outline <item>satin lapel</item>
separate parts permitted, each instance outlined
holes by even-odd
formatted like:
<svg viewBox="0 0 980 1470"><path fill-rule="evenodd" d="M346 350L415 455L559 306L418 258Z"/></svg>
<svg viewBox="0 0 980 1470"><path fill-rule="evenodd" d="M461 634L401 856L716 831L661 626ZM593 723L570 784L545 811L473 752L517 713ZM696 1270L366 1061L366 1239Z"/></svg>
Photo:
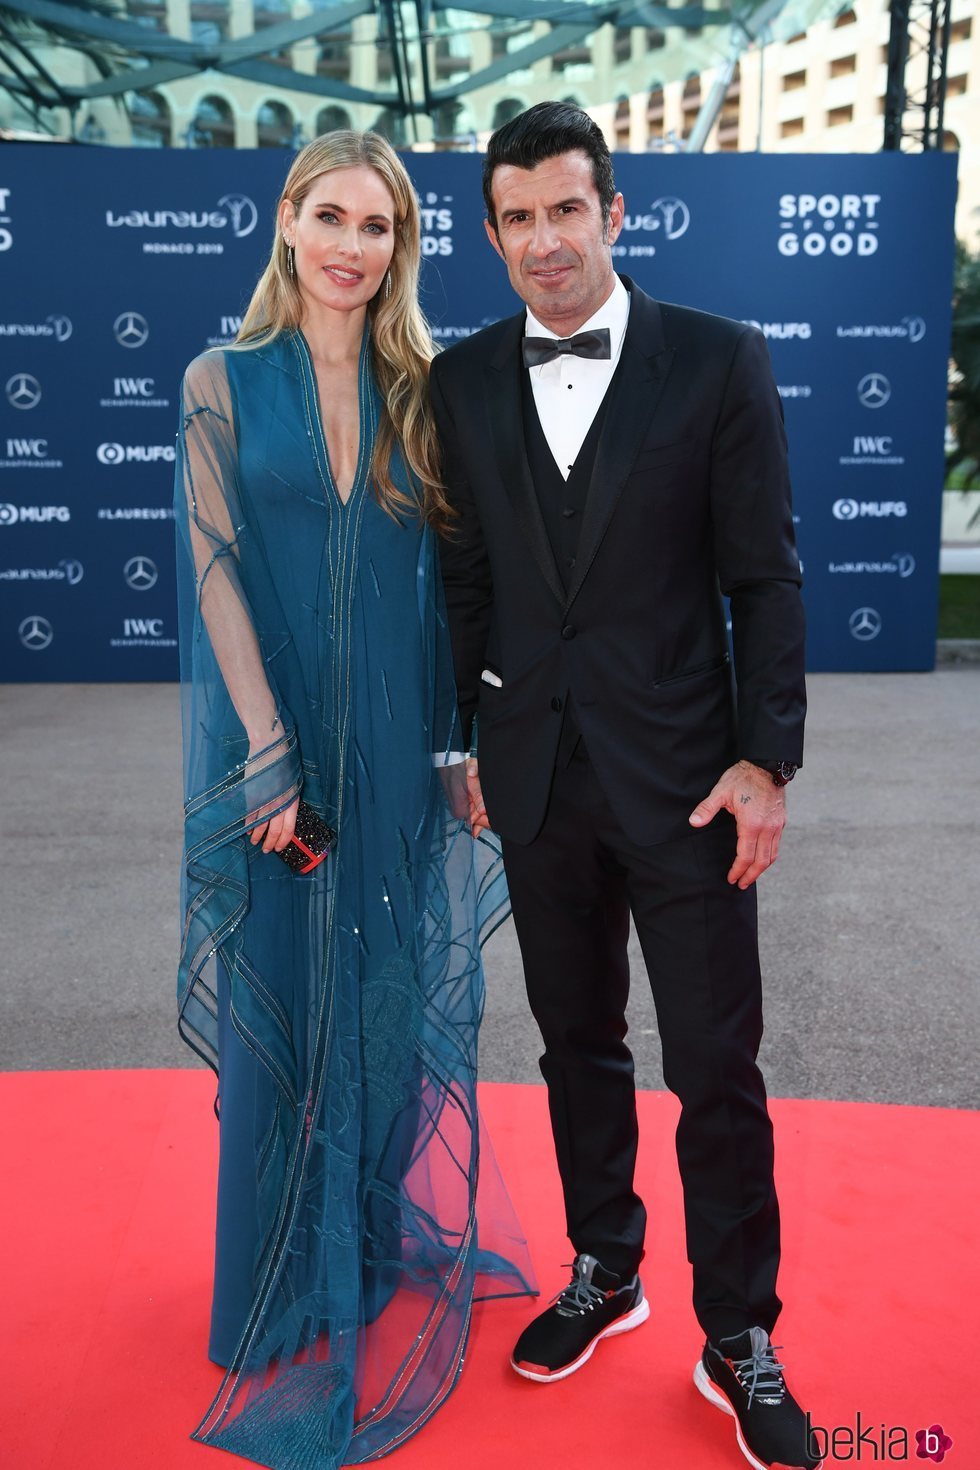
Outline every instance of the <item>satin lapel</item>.
<svg viewBox="0 0 980 1470"><path fill-rule="evenodd" d="M630 316L619 369L610 390L611 395L599 440L584 513L575 574L568 591L567 607L574 601L595 558L622 489L652 421L669 374L675 351L664 344L661 314L658 304L627 281L631 294Z"/></svg>
<svg viewBox="0 0 980 1470"><path fill-rule="evenodd" d="M498 472L535 559L548 586L561 604L565 603L565 593L535 491L527 458L523 432L523 414L519 373L522 369L519 356L525 318L522 314L511 321L487 370L488 404Z"/></svg>

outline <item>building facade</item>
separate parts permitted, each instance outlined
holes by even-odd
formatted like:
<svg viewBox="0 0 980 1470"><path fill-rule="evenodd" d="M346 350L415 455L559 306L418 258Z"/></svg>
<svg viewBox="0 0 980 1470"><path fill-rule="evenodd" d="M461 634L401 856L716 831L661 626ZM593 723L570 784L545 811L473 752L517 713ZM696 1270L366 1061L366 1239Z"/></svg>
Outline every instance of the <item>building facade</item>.
<svg viewBox="0 0 980 1470"><path fill-rule="evenodd" d="M84 103L77 118L57 115L56 126L89 142L144 146L296 147L317 134L338 127L377 128L399 146L431 148L482 147L493 128L535 102L554 97L575 101L595 115L612 148L635 152L682 148L725 58L727 28L619 30L607 25L579 41L444 104L434 116L405 120L383 105L341 101L288 87L272 88L219 71L200 73L130 96L127 110L108 97ZM855 0L854 7L810 24L805 32L744 50L704 151L875 152L882 144L889 26L888 0ZM957 233L974 249L980 244L980 16L974 17L974 0L953 0L945 125L947 146L960 151ZM124 0L120 15L161 34L215 46L323 8L322 0ZM392 52L372 13L265 58L309 77L381 92L395 88ZM424 46L434 88L455 84L550 34L547 23L438 11L438 28ZM37 51L44 63L62 82L79 84L96 79L95 67L83 54L60 47ZM416 97L423 93L415 7L402 7L412 66L407 81ZM23 126L25 116L8 94L0 94L0 125Z"/></svg>

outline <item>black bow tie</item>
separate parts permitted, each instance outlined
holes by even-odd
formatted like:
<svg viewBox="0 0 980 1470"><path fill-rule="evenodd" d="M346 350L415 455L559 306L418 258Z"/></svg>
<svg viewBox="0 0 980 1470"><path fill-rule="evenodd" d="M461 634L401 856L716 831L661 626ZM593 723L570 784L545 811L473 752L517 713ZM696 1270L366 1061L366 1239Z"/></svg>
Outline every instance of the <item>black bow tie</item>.
<svg viewBox="0 0 980 1470"><path fill-rule="evenodd" d="M532 368L551 361L560 356L569 354L591 359L609 359L611 355L609 329L598 329L579 333L568 338L548 338L523 336L523 356L525 367Z"/></svg>

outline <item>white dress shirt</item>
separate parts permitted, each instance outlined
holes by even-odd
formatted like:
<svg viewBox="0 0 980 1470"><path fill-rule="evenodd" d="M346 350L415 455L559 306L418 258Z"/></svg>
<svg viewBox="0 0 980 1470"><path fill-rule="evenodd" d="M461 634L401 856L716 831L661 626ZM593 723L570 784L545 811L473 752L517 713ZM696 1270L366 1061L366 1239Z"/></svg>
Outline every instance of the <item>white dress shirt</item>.
<svg viewBox="0 0 980 1470"><path fill-rule="evenodd" d="M610 329L610 359L588 359L564 353L552 360L529 370L534 402L545 437L563 478L567 478L601 404L620 359L629 313L629 293L617 275L612 293L596 313L576 330L583 332L603 328ZM542 325L528 308L526 316L525 335L558 339L559 335Z"/></svg>

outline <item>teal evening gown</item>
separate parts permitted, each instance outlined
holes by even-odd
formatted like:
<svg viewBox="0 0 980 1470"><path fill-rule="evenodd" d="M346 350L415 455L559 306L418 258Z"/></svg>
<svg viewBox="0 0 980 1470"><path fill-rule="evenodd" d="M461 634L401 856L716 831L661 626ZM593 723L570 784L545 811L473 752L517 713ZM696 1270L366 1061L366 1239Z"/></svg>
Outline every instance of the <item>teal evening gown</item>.
<svg viewBox="0 0 980 1470"><path fill-rule="evenodd" d="M411 1436L450 1393L462 1366L474 1297L531 1291L527 1251L480 1126L475 1093L478 1030L484 998L480 943L507 912L500 857L488 843L472 843L462 812L458 718L433 535L412 515L396 520L379 505L368 471L380 408L366 332L359 367L360 447L355 485L344 504L331 478L312 359L303 334L291 331L258 348L220 350L195 359L185 375L176 485L185 779L184 917L178 988L181 1036L219 1073L220 1159L211 1354L228 1372L194 1437L276 1470L326 1470L379 1457ZM299 793L338 833L337 849L313 873L301 877L248 841L248 829L289 805ZM407 491L409 480L396 450L392 476Z"/></svg>

